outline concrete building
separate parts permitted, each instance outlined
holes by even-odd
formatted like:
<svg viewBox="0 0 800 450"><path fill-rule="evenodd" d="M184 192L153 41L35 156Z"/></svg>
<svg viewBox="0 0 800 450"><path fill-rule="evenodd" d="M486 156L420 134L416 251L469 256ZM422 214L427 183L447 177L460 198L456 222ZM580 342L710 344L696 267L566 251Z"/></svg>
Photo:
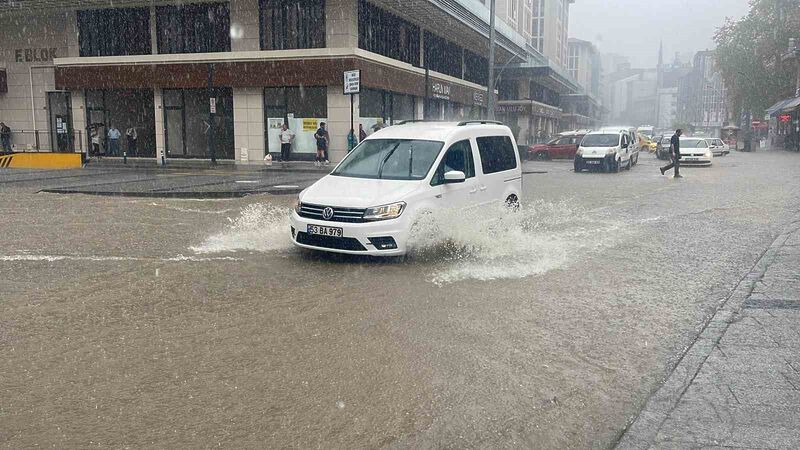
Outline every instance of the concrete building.
<svg viewBox="0 0 800 450"><path fill-rule="evenodd" d="M624 69L609 75L607 81L608 86L607 101L604 105L608 108L608 122L620 125L638 126L644 124L651 124L655 123L656 104L657 69Z"/></svg>
<svg viewBox="0 0 800 450"><path fill-rule="evenodd" d="M12 143L16 150L86 151L95 141L102 152L111 148L108 131L112 126L123 132L121 147L129 156L177 158L209 158L213 149L215 157L244 163L262 161L266 152L278 155L278 129L285 121L296 134L292 152L294 159L312 160L316 147L314 132L322 121L328 124L331 160L337 160L347 153L347 137L352 119L355 128L407 119L460 119L486 117L487 61L489 11L486 6L467 0L402 3L392 0L264 0L198 1L191 4L161 1L133 0L114 4L99 0L76 2L53 0L45 2L11 2L0 9L0 77L7 89L0 89L0 120L12 127ZM498 67L513 61L528 61L533 53L525 37L498 20ZM343 94L343 71L361 70L361 93L352 97ZM135 145L125 142L125 131L134 127L139 135Z"/></svg>
<svg viewBox="0 0 800 450"><path fill-rule="evenodd" d="M590 42L570 37L568 51L568 67L570 74L586 92L596 97L600 96L600 85L602 68L599 54L594 45Z"/></svg>
<svg viewBox="0 0 800 450"><path fill-rule="evenodd" d="M713 51L702 51L695 54L691 71L680 79L678 90L678 121L683 124L687 124L698 130L713 132L727 123L728 110L726 102L727 94L721 74L715 65L715 59Z"/></svg>

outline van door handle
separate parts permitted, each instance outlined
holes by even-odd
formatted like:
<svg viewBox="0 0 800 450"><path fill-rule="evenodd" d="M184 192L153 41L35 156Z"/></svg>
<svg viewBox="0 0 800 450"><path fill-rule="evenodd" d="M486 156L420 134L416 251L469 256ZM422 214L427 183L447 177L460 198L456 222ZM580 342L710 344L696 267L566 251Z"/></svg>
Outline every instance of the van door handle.
<svg viewBox="0 0 800 450"><path fill-rule="evenodd" d="M476 188L474 188L468 192L471 194L477 193L478 189Z"/></svg>
<svg viewBox="0 0 800 450"><path fill-rule="evenodd" d="M480 189L481 191L485 191L487 190L487 186L481 186Z"/></svg>

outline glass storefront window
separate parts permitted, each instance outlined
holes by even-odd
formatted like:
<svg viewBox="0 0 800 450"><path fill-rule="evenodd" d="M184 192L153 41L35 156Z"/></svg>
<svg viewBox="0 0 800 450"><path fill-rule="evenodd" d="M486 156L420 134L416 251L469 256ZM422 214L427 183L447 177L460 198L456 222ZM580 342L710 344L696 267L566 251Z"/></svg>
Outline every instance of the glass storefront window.
<svg viewBox="0 0 800 450"><path fill-rule="evenodd" d="M358 46L362 49L417 66L420 64L420 28L413 24L369 3L365 0L360 0L358 4Z"/></svg>
<svg viewBox="0 0 800 450"><path fill-rule="evenodd" d="M259 5L261 45L261 50L273 50L323 48L326 42L325 5L325 0L260 0Z"/></svg>
<svg viewBox="0 0 800 450"><path fill-rule="evenodd" d="M321 122L327 122L327 87L307 86L297 87L264 88L265 119L267 151L275 157L280 154L280 144L279 135L282 124L286 123L295 135L291 149L291 159L312 159L316 152L316 142L314 135Z"/></svg>
<svg viewBox="0 0 800 450"><path fill-rule="evenodd" d="M163 93L164 111L164 122L167 157L196 158L210 158L208 125L210 104L208 91L204 89L165 89ZM233 110L232 88L215 88L212 94L216 100L216 112L213 123L215 156L219 159L234 159Z"/></svg>
<svg viewBox="0 0 800 450"><path fill-rule="evenodd" d="M425 55L427 56L425 65L431 70L458 78L463 78L462 67L462 48L456 44L449 41L430 32L426 31L424 35Z"/></svg>
<svg viewBox="0 0 800 450"><path fill-rule="evenodd" d="M401 120L410 120L415 118L415 100L413 96L372 89L362 89L359 98L359 110L360 122L368 134L377 129L379 124L392 124Z"/></svg>

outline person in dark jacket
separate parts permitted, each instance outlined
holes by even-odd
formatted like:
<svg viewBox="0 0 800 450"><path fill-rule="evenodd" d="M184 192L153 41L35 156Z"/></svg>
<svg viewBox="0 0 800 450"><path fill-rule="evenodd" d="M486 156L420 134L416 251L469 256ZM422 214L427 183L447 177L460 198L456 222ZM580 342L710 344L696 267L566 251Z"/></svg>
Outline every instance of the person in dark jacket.
<svg viewBox="0 0 800 450"><path fill-rule="evenodd" d="M669 165L659 168L663 176L667 170L668 171L674 167L674 178L682 178L679 172L680 162L680 137L682 134L682 129L677 129L675 133L670 140L670 155L673 161Z"/></svg>
<svg viewBox="0 0 800 450"><path fill-rule="evenodd" d="M1 147L0 151L7 152L11 153L11 129L2 122L0 122L0 143Z"/></svg>

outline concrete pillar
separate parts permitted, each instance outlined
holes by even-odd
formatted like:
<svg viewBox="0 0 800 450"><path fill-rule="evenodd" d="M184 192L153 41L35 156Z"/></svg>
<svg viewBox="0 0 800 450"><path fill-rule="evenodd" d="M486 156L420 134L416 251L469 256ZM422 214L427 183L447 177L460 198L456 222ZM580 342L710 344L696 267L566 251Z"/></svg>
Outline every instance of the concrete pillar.
<svg viewBox="0 0 800 450"><path fill-rule="evenodd" d="M242 51L260 51L259 7L259 0L232 0L230 8L231 36L231 48L233 52Z"/></svg>
<svg viewBox="0 0 800 450"><path fill-rule="evenodd" d="M79 37L77 17L77 10L70 10L65 13L65 19L66 23L65 28L67 51L67 55L59 55L59 57L80 57Z"/></svg>
<svg viewBox="0 0 800 450"><path fill-rule="evenodd" d="M254 87L233 88L234 121L234 141L236 164L260 163L264 160L265 152L263 89ZM247 148L247 158L242 160L242 148Z"/></svg>
<svg viewBox="0 0 800 450"><path fill-rule="evenodd" d="M339 162L347 153L348 146L347 139L350 128L350 115L351 111L350 102L350 95L347 96L342 93L342 86L328 86L327 105L328 118L326 122L330 138L329 156L332 162ZM354 110L353 119L354 127L357 133L359 120L359 96L355 96L353 108Z"/></svg>
<svg viewBox="0 0 800 450"><path fill-rule="evenodd" d="M154 87L154 109L155 113L154 116L155 126L156 148L156 157L157 159L159 154L165 154L165 141L164 118L162 95L162 88Z"/></svg>
<svg viewBox="0 0 800 450"><path fill-rule="evenodd" d="M151 54L158 54L158 35L157 24L156 7L151 5L150 10L150 18L149 22L150 28L151 50Z"/></svg>
<svg viewBox="0 0 800 450"><path fill-rule="evenodd" d="M332 48L358 48L358 0L326 0L325 4L326 12L326 46Z"/></svg>
<svg viewBox="0 0 800 450"><path fill-rule="evenodd" d="M87 136L87 129L84 91L80 90L70 91L72 124L74 135L74 144L76 152L87 152L91 145Z"/></svg>

